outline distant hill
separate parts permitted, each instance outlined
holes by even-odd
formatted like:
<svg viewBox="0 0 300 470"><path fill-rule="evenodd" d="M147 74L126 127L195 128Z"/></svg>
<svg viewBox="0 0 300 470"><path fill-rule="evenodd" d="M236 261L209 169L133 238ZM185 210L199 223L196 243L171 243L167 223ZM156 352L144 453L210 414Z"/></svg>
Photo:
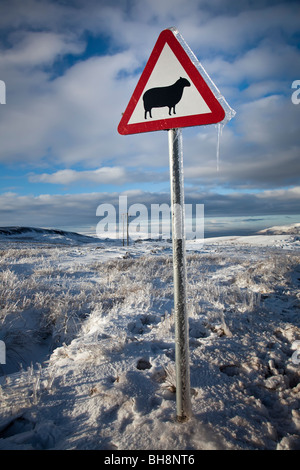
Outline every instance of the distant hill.
<svg viewBox="0 0 300 470"><path fill-rule="evenodd" d="M12 226L7 227L0 227L0 240L14 241L18 241L22 242L29 241L43 243L64 244L71 245L81 243L92 243L99 242L98 238L93 237L79 234L80 233L66 231L57 229L48 229L32 227Z"/></svg>
<svg viewBox="0 0 300 470"><path fill-rule="evenodd" d="M260 230L262 231L257 232L258 234L271 235L285 235L283 234L290 235L300 235L300 223L295 223L295 224L280 226L274 226L266 229Z"/></svg>

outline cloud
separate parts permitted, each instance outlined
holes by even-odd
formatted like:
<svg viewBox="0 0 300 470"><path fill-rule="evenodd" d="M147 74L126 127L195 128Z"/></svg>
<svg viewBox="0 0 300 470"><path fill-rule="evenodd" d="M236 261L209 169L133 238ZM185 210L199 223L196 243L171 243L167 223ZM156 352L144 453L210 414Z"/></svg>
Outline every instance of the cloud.
<svg viewBox="0 0 300 470"><path fill-rule="evenodd" d="M80 161L89 164L109 158L116 153L121 153L123 144L117 136L117 126L121 116L121 112L125 105L126 95L129 80L121 80L117 78L119 71L130 69L137 65L133 56L129 51L111 56L91 58L74 65L63 76L49 82L49 77L44 73L31 74L31 70L21 73L13 72L5 80L7 87L7 104L5 110L1 115L0 139L2 143L1 154L2 161L22 161L26 159L28 163L41 160L47 153L58 162L68 164Z"/></svg>
<svg viewBox="0 0 300 470"><path fill-rule="evenodd" d="M278 191L276 190L269 190L264 192L250 193L235 193L225 194L211 193L203 194L202 197L198 196L198 201L201 201L205 206L205 213L207 217L213 216L218 217L227 216L254 216L299 214L299 206L300 200L299 187L291 189Z"/></svg>
<svg viewBox="0 0 300 470"><path fill-rule="evenodd" d="M59 195L19 196L13 193L0 194L0 217L3 225L27 225L42 227L78 228L87 225L96 227L99 219L96 215L96 209L101 204L113 204L118 213L119 201L119 196L127 194L128 210L133 203L145 204L149 211L151 204L170 204L170 193L154 193L138 190L133 190L122 193L95 193ZM186 190L186 202L188 204L204 204L205 218L213 217L234 216L260 216L276 214L299 214L300 192L300 187L288 190L278 190L249 194L232 193L227 195L214 193Z"/></svg>
<svg viewBox="0 0 300 470"><path fill-rule="evenodd" d="M203 61L205 67L219 84L225 86L235 86L245 82L249 85L253 83L263 83L266 81L280 82L281 86L285 86L293 81L294 77L298 75L299 69L298 64L300 57L300 52L297 47L287 44L277 43L275 48L270 38L266 38L257 46L246 51L242 55L238 54L234 60L221 56L216 56L212 58L208 58ZM270 89L266 91L270 94Z"/></svg>
<svg viewBox="0 0 300 470"><path fill-rule="evenodd" d="M59 34L47 31L38 32L28 31L19 31L13 33L9 36L9 40L12 46L2 52L0 59L0 67L10 67L14 66L19 67L27 67L39 66L47 64L49 66L58 56L68 54L78 54L83 52L85 44L80 40L73 34Z"/></svg>
<svg viewBox="0 0 300 470"><path fill-rule="evenodd" d="M117 184L122 191L122 185L164 182L169 185L167 133L163 132L119 137L117 126L160 31L169 26L176 25L222 93L238 114L223 130L220 151L220 172L217 171L216 156L217 133L215 126L183 129L186 195L193 201L205 196L208 210L215 213L243 211L275 210L271 200L278 201L278 211L284 209L296 211L297 193L265 193L260 191L297 186L300 171L299 150L299 108L291 103L291 82L298 78L300 53L296 43L299 26L300 5L296 2L269 1L265 0L232 2L227 0L199 0L191 2L184 0L133 0L129 2L105 0L76 0L69 2L3 0L0 24L2 35L0 60L1 78L6 84L7 94L6 105L0 108L0 160L4 166L17 165L28 177L30 183L55 184L65 186ZM46 209L54 225L56 213L59 224L75 218L65 208L86 210L81 220L89 213L89 221L93 216L86 205L95 203L97 196L57 196L26 199L27 208L21 195L3 199L8 217L8 208L39 220L34 211L40 214ZM90 38L100 47L91 54L87 52ZM235 190L255 190L255 194L235 196ZM142 192L147 201L163 196ZM291 198L291 205L286 204L288 194ZM106 51L101 48L105 37ZM10 217L18 217L15 211Z"/></svg>
<svg viewBox="0 0 300 470"><path fill-rule="evenodd" d="M133 169L127 169L123 167L115 166L111 167L102 167L95 170L78 170L68 169L60 170L51 174L47 173L37 174L32 173L27 176L30 183L41 183L58 184L68 186L78 184L113 185L121 186L129 182L140 182L154 181L158 182L167 180L169 176L162 172L152 172Z"/></svg>
<svg viewBox="0 0 300 470"><path fill-rule="evenodd" d="M0 133L3 142L1 156L4 161L16 161L38 162L47 155L59 164L68 167L78 163L87 167L102 164L106 169L108 161L113 158L114 166L139 166L140 170L158 167L164 168L168 166L168 153L166 133L159 133L124 137L118 136L116 129L120 116L120 110L126 106L125 90L130 94L129 85L134 79L117 79L120 69L130 64L134 67L136 62L130 53L121 53L116 56L109 57L91 58L72 67L63 77L59 77L49 85L47 94L38 97L30 103L26 101L23 109L16 107L8 110ZM221 171L216 175L216 132L214 128L209 129L202 128L184 132L184 145L185 175L193 182L197 177L200 184L210 184L218 177L218 183L253 187L263 184L267 186L294 184L299 166L298 151L299 146L298 127L298 108L292 104L290 98L273 95L243 103L236 107L237 113L233 125L239 136L232 132L232 127L224 129L221 140ZM44 182L52 182L59 177L75 176L74 169L66 168L65 172L51 177L44 177ZM91 179L94 170L84 176ZM132 180L128 171L128 182Z"/></svg>
<svg viewBox="0 0 300 470"><path fill-rule="evenodd" d="M213 52L221 52L231 58L235 55L244 52L258 44L267 37L272 37L275 43L291 35L296 34L300 26L295 15L299 15L300 9L299 5L295 2L288 2L262 1L250 2L246 1L238 2L224 1L203 2L195 2L199 9L194 15L190 14L180 20L178 26L184 35L188 34L190 38L189 42L194 51L199 51L201 61L201 55L209 56Z"/></svg>
<svg viewBox="0 0 300 470"><path fill-rule="evenodd" d="M273 198L271 199L279 200L279 199L286 202L293 201L298 198L300 198L300 188L299 186L297 187L291 188L287 190L282 189L278 189L270 191L270 190L265 191L260 194L258 194L258 198L263 199L268 199Z"/></svg>
<svg viewBox="0 0 300 470"><path fill-rule="evenodd" d="M292 104L290 97L277 94L243 103L236 107L237 115L229 126L224 128L220 141L220 170L217 172L216 155L217 132L215 128L205 129L200 129L196 135L190 136L184 147L185 177L191 184L199 185L212 186L218 190L219 185L239 189L252 189L259 188L264 189L297 185L299 181L300 168L299 151L299 116L300 108Z"/></svg>
<svg viewBox="0 0 300 470"><path fill-rule="evenodd" d="M60 170L52 174L48 174L44 173L40 175L29 175L29 182L43 182L47 183L69 185L81 181L85 181L102 184L120 184L124 183L126 174L125 173L124 168L116 167L103 167L96 170L88 171L81 171L81 172L69 169Z"/></svg>
<svg viewBox="0 0 300 470"><path fill-rule="evenodd" d="M126 182L126 172L123 168L114 166L116 167L103 167L96 170L82 171L78 171L70 169L60 170L54 173L50 174L44 173L40 175L29 175L29 181L33 183L46 183L68 185L80 182L87 182L101 184L114 184L121 185Z"/></svg>

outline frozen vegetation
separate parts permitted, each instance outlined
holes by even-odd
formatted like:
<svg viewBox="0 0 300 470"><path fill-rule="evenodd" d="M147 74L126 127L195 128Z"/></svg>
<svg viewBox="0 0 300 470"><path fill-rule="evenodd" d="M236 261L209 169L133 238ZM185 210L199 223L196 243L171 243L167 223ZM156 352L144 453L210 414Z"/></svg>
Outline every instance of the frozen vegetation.
<svg viewBox="0 0 300 470"><path fill-rule="evenodd" d="M188 301L191 380L193 417L185 423L176 423L173 296L172 245L166 241L139 241L126 248L115 242L88 239L71 233L24 230L0 231L0 338L6 346L6 364L0 365L0 449L96 449L121 450L282 449L300 449L300 350L300 327L299 323L300 303L300 249L299 226L294 226L292 230L270 230L257 236L208 239L204 244L197 240L187 242Z"/></svg>

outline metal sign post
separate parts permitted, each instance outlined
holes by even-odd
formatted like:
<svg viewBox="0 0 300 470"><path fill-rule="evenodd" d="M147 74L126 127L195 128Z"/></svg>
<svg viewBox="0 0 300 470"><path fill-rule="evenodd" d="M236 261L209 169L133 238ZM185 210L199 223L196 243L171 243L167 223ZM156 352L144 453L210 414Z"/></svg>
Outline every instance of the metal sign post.
<svg viewBox="0 0 300 470"><path fill-rule="evenodd" d="M174 283L175 337L176 367L176 394L177 420L183 421L191 416L190 381L188 335L188 323L186 303L186 276L184 212L183 160L182 143L182 127L188 127L222 123L222 126L231 119L235 113L230 107L176 28L172 27L161 32L129 102L118 126L118 132L122 135L168 130L169 143L171 193Z"/></svg>
<svg viewBox="0 0 300 470"><path fill-rule="evenodd" d="M188 319L186 305L186 267L185 252L184 201L183 160L182 137L182 129L172 129L168 130L169 148L170 172L171 197L172 219L173 264L174 293L175 331L176 391L176 400L177 420L182 421L188 419L191 415L190 382L188 327Z"/></svg>

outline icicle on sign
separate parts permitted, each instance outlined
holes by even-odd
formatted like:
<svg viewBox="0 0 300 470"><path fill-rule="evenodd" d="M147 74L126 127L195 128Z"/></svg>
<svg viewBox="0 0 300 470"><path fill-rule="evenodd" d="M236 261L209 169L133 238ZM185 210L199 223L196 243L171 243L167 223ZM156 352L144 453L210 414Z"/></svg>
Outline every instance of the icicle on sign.
<svg viewBox="0 0 300 470"><path fill-rule="evenodd" d="M219 123L222 125L232 118L235 114L220 93L176 29L170 28L161 32L143 72L120 122L118 128L119 133L123 135L163 130L168 130L171 192L174 295L175 329L176 402L177 420L183 421L191 416L189 357L188 336L188 319L186 305L185 231L184 226L184 195L183 174L182 127L186 127Z"/></svg>

